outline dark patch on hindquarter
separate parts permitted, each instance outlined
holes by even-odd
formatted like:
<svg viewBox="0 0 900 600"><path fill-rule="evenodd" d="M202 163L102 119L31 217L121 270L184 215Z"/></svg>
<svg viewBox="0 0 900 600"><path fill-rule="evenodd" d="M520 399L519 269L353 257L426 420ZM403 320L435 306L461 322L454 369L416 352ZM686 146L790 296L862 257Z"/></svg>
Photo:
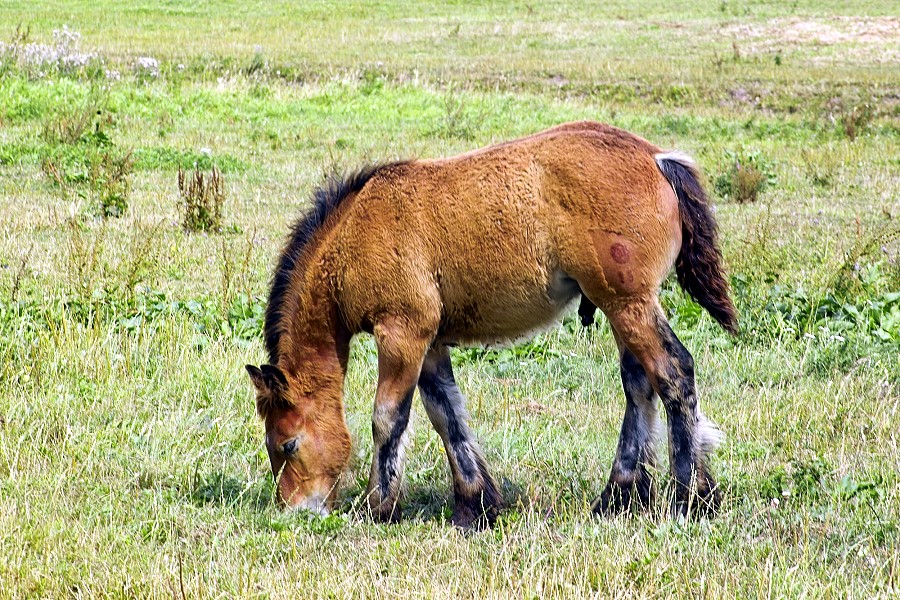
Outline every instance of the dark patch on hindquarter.
<svg viewBox="0 0 900 600"><path fill-rule="evenodd" d="M634 274L631 272L620 271L618 275L619 275L619 281L622 286L630 286L634 284Z"/></svg>
<svg viewBox="0 0 900 600"><path fill-rule="evenodd" d="M378 459L380 479L379 484L381 489L382 497L388 497L390 484L397 476L397 454L402 437L406 430L408 425L414 389L408 392L398 407L393 427L388 440L380 449Z"/></svg>
<svg viewBox="0 0 900 600"><path fill-rule="evenodd" d="M624 244L617 242L610 245L610 255L616 263L621 264L628 262L630 252Z"/></svg>

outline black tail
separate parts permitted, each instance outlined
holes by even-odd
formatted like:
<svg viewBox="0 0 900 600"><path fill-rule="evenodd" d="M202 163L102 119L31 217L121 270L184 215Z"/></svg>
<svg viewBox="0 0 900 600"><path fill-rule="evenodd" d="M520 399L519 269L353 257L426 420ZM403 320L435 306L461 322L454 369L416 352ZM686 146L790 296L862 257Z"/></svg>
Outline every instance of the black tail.
<svg viewBox="0 0 900 600"><path fill-rule="evenodd" d="M722 256L717 239L717 226L708 204L707 196L700 182L699 173L693 161L686 155L674 152L655 155L655 159L662 173L674 188L679 204L682 228L682 245L675 264L677 279L682 288L704 308L730 333L736 334L738 330L736 310L729 296L729 285L724 275Z"/></svg>

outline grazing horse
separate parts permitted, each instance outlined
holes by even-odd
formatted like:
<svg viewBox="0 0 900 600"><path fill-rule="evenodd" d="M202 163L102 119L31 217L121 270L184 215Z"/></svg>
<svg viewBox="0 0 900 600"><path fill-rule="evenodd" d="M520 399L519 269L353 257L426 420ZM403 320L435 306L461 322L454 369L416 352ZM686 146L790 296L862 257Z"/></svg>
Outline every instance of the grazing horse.
<svg viewBox="0 0 900 600"><path fill-rule="evenodd" d="M721 497L705 460L721 433L698 411L692 357L670 328L658 301L658 288L674 264L680 285L728 331L738 327L722 266L715 224L694 163L683 153L667 152L628 132L599 123L579 122L447 159L408 161L369 167L343 179L333 178L315 192L312 209L294 225L275 269L263 331L271 365L246 366L256 390L256 410L265 423L267 449L281 504L326 514L334 504L336 482L348 463L351 446L341 397L351 338L360 331L374 335L378 353L378 379L372 422L374 444L367 498L375 519L396 521L412 400L417 386L429 418L442 439L452 475L455 506L452 521L460 527L485 527L493 522L504 500L468 425L464 398L455 380L448 347L510 341L554 322L566 307L583 295L582 312L599 307L608 318L619 350L621 375L627 404L611 476L592 509L602 515L650 505L655 495L657 396L667 412L669 453L674 489L672 510L679 515L713 512Z"/></svg>

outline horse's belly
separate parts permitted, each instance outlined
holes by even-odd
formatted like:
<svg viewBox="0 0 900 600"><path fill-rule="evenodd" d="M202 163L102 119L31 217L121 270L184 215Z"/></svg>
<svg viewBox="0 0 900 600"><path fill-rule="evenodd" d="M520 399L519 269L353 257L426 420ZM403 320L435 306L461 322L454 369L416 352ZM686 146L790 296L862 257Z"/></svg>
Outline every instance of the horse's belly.
<svg viewBox="0 0 900 600"><path fill-rule="evenodd" d="M554 272L540 285L535 285L531 282L509 282L504 287L503 282L495 282L491 285L463 290L446 290L443 316L438 337L444 342L465 345L503 345L527 338L555 323L581 292L578 284L561 272Z"/></svg>

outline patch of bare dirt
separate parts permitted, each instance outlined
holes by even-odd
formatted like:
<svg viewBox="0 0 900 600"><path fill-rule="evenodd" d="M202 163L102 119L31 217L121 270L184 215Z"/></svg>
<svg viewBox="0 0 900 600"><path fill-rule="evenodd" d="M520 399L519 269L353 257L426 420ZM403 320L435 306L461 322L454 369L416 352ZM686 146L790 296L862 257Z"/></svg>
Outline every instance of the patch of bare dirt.
<svg viewBox="0 0 900 600"><path fill-rule="evenodd" d="M723 28L721 32L734 38L741 46L741 50L749 53L764 52L787 48L846 46L846 57L852 59L858 58L880 63L900 61L900 17L886 16L882 17L833 17L818 19L780 18L757 24L738 24Z"/></svg>

